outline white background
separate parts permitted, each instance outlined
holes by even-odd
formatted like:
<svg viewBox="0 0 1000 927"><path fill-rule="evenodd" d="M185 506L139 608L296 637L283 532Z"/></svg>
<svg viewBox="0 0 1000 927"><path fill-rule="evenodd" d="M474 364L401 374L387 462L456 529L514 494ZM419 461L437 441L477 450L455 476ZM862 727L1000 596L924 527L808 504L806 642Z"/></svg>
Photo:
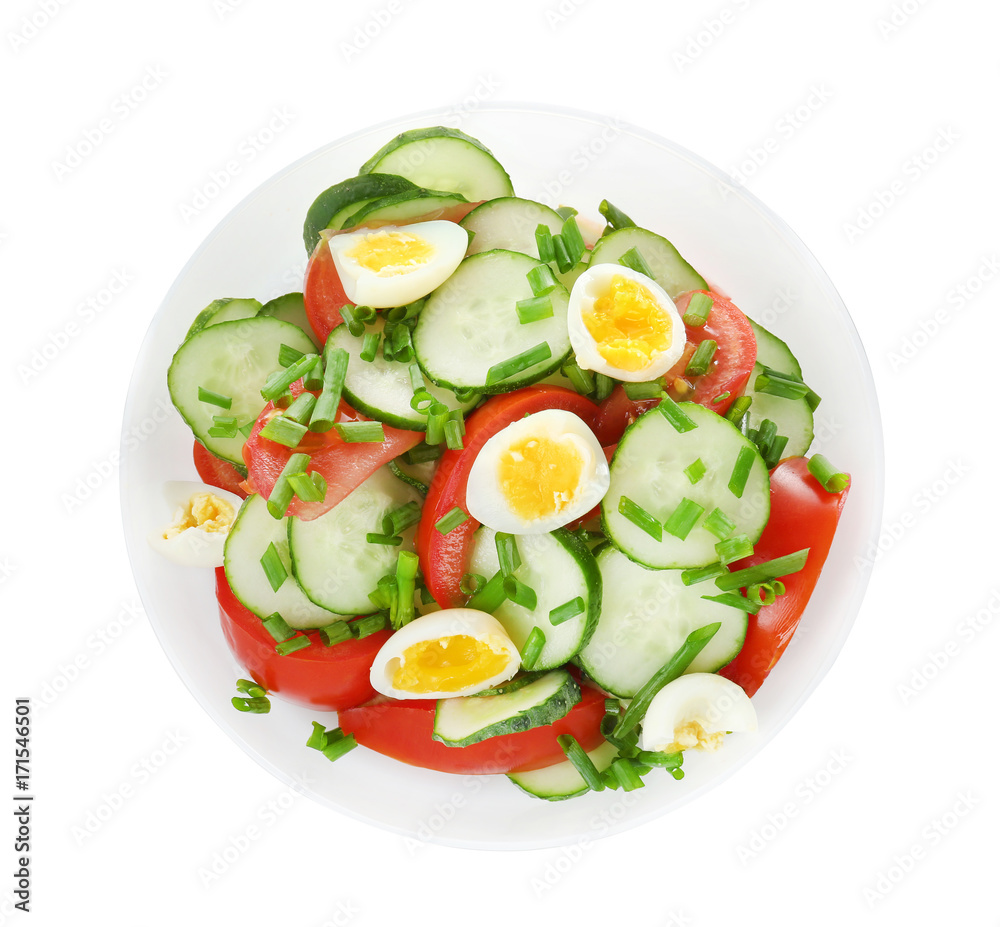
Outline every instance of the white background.
<svg viewBox="0 0 1000 927"><path fill-rule="evenodd" d="M997 283L997 11L987 0L805 3L788 0L702 0L685 4L598 0L475 4L453 0L269 3L264 0L183 0L167 5L11 0L0 15L3 158L0 240L4 333L0 340L5 407L0 595L4 618L3 705L34 698L32 913L12 913L14 823L6 812L0 873L0 923L68 924L86 916L113 925L238 924L536 923L545 918L636 921L653 927L685 924L996 923L995 660L998 592L993 378ZM736 175L799 234L830 275L850 309L870 357L884 418L887 472L884 528L868 596L840 659L799 714L750 766L681 811L631 832L569 848L503 853L414 844L318 807L271 778L221 733L180 683L142 615L122 540L115 456L132 362L157 306L188 257L227 211L278 169L343 134L413 111L506 100L542 103L606 113L672 139ZM196 196L232 158L240 163L225 189L192 211ZM13 760L3 759L3 792L13 786ZM282 130L247 155L268 124ZM97 315L78 308L92 297L106 303ZM13 756L13 717L1 754Z"/></svg>

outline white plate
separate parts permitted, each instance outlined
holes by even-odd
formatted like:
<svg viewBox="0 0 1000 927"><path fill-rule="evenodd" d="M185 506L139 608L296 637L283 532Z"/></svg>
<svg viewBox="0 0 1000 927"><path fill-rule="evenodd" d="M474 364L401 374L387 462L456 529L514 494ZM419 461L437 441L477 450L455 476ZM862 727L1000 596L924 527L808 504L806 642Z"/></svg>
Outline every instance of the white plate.
<svg viewBox="0 0 1000 927"><path fill-rule="evenodd" d="M275 776L326 806L404 835L457 846L498 849L555 846L620 831L667 813L711 788L758 753L797 710L831 666L852 625L867 585L868 571L855 563L878 538L883 490L882 436L871 371L850 316L827 276L796 235L765 206L697 156L647 132L595 114L494 104L460 116L446 110L426 112L374 127L331 144L288 167L247 197L219 224L182 271L153 320L136 364L124 417L121 488L128 549L142 600L165 652L192 693L226 733ZM607 197L641 224L669 238L687 259L749 315L786 340L800 360L806 380L821 396L815 445L855 479L828 562L792 645L755 698L760 724L759 735L733 736L716 755L688 754L683 781L652 773L645 788L629 793L607 791L553 804L527 797L502 777L465 777L414 769L359 748L334 765L304 744L315 718L333 725L333 716L274 700L269 717L239 714L229 703L240 671L226 647L218 621L211 573L175 567L149 549L144 538L157 518L151 507L164 480L194 478L191 434L169 402L165 370L195 315L215 297L252 296L263 301L300 287L306 258L300 233L307 209L318 192L348 176L400 130L437 124L455 125L484 142L508 170L518 195L554 205L565 203L596 219L599 201Z"/></svg>

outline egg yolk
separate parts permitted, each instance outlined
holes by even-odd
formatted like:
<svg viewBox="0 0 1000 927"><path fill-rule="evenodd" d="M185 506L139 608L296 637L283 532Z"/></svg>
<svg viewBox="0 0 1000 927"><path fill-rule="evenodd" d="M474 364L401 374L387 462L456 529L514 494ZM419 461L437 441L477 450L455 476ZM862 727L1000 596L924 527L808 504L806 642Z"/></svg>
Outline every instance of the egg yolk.
<svg viewBox="0 0 1000 927"><path fill-rule="evenodd" d="M678 752L691 748L696 748L711 751L718 749L722 744L726 732L720 731L710 733L705 730L701 723L696 720L690 720L679 726L673 733L674 741L670 744L659 748L660 752L671 753Z"/></svg>
<svg viewBox="0 0 1000 927"><path fill-rule="evenodd" d="M437 692L456 692L493 678L507 667L509 660L508 652L494 650L487 641L462 634L418 642L405 649L392 674L392 686L398 690L414 693Z"/></svg>
<svg viewBox="0 0 1000 927"><path fill-rule="evenodd" d="M648 290L638 282L617 274L612 277L607 290L593 301L591 312L581 314L584 325L595 342L596 349L603 359L616 368L632 372L641 370L671 345L671 319Z"/></svg>
<svg viewBox="0 0 1000 927"><path fill-rule="evenodd" d="M584 462L581 454L572 444L543 436L531 436L510 444L499 456L497 467L498 484L510 510L525 522L559 513L575 499L582 481Z"/></svg>
<svg viewBox="0 0 1000 927"><path fill-rule="evenodd" d="M398 231L380 230L364 236L357 244L344 252L345 256L353 260L366 269L382 277L394 276L409 273L428 262L434 256L434 248L428 241L414 234Z"/></svg>
<svg viewBox="0 0 1000 927"><path fill-rule="evenodd" d="M203 492L194 494L178 509L173 522L162 535L166 539L173 538L190 528L198 528L209 533L228 531L234 519L235 514L233 506L227 501L211 493Z"/></svg>

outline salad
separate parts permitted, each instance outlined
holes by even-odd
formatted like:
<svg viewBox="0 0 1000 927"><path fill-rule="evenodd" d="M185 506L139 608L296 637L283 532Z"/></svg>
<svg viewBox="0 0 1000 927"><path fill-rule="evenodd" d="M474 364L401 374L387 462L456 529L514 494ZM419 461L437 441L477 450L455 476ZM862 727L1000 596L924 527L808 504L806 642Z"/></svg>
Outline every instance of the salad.
<svg viewBox="0 0 1000 927"><path fill-rule="evenodd" d="M172 401L194 434L193 460L202 483L175 481L164 488L174 519L150 540L177 564L215 567L221 629L248 678L237 680L236 709L267 714L271 695L337 714L336 726L317 720L302 742L335 760L361 745L407 764L455 773L503 774L529 795L553 801L607 788L636 789L658 768L680 779L685 750L719 748L727 736L757 729L752 699L793 635L829 551L851 480L818 454L808 457L817 402L789 346L753 321L688 263L668 240L605 200L598 209L602 222L516 196L508 174L483 143L455 129L435 127L401 133L348 178L319 193L304 219L303 238L309 258L302 290L262 304L254 298L219 298L196 315L166 374Z"/></svg>

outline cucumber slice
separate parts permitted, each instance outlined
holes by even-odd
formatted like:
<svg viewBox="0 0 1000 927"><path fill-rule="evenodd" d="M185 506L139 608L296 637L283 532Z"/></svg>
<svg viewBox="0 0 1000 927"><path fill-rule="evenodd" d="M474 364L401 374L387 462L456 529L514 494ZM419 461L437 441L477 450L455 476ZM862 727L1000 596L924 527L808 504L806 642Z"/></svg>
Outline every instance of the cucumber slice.
<svg viewBox="0 0 1000 927"><path fill-rule="evenodd" d="M378 419L393 427L416 431L426 431L428 415L414 410L409 403L414 395L409 373L409 366L395 361L386 361L380 351L371 362L360 359L364 338L352 335L346 325L339 325L330 335L333 346L345 349L350 356L344 387L344 398L354 408L366 416ZM438 401L452 409L471 410L481 398L477 394L461 403L452 391L427 383L428 392ZM380 315L375 322L366 328L366 333L383 333L384 320Z"/></svg>
<svg viewBox="0 0 1000 927"><path fill-rule="evenodd" d="M443 211L451 207L467 202L462 195L425 189L417 189L373 200L367 203L344 219L344 228L350 228L362 224L380 223L385 224L407 222L415 218L423 217L427 220L435 218Z"/></svg>
<svg viewBox="0 0 1000 927"><path fill-rule="evenodd" d="M241 452L246 438L238 430L235 437L229 438L209 435L215 416L236 417L238 428L254 422L266 403L259 393L268 375L279 368L278 355L282 343L305 354L315 352L315 345L301 329L285 321L259 315L252 318L222 322L208 326L186 340L176 351L168 371L168 386L172 402L198 439L212 453L240 468L245 467ZM232 399L228 410L199 399L199 387Z"/></svg>
<svg viewBox="0 0 1000 927"><path fill-rule="evenodd" d="M524 254L496 249L467 257L447 281L428 296L414 331L413 342L418 361L427 376L440 386L483 393L505 392L541 379L559 367L571 351L567 327L568 292L560 284L549 294L554 312L552 317L521 325L516 310L516 302L534 296L526 276L534 267L547 266ZM490 368L545 342L551 356L500 382L486 383Z"/></svg>
<svg viewBox="0 0 1000 927"><path fill-rule="evenodd" d="M468 746L496 736L524 731L551 723L565 716L581 697L580 687L565 669L556 669L510 693L481 697L468 696L438 699L436 709L432 738L450 746Z"/></svg>
<svg viewBox="0 0 1000 927"><path fill-rule="evenodd" d="M540 224L547 226L553 235L560 233L563 225L563 218L552 209L534 201L513 197L503 197L485 202L470 212L459 224L474 234L468 253L473 254L491 250L500 249L524 253L538 260L539 256L534 232Z"/></svg>
<svg viewBox="0 0 1000 927"><path fill-rule="evenodd" d="M303 229L303 238L307 253L311 254L320 240L320 232L326 228L340 229L341 223L347 216L361 208L362 203L383 197L417 189L416 185L402 177L381 173L366 173L343 181L322 192L308 209Z"/></svg>
<svg viewBox="0 0 1000 927"><path fill-rule="evenodd" d="M299 292L292 292L275 298L264 304L258 312L258 316L271 317L296 325L315 343L315 336L305 312L303 293Z"/></svg>
<svg viewBox="0 0 1000 927"><path fill-rule="evenodd" d="M400 175L423 187L462 194L469 201L487 200L512 195L514 191L507 173L483 144L459 130L440 126L406 131L391 140L360 168L359 173L364 174L376 171Z"/></svg>
<svg viewBox="0 0 1000 927"><path fill-rule="evenodd" d="M403 532L401 546L367 543L366 534L381 534L383 516L409 502L422 502L421 496L416 490L396 478L385 468L380 468L338 504L318 518L307 521L296 518L288 519L288 543L293 574L306 595L319 606L333 612L353 615L368 614L375 610L368 595L375 589L380 578L394 570L399 550L413 551L413 529Z"/></svg>
<svg viewBox="0 0 1000 927"><path fill-rule="evenodd" d="M529 771L508 774L508 779L523 791L536 797L551 801L562 800L577 796L589 791L589 787L574 766L568 759L551 766ZM618 755L618 748L606 741L586 754L599 772L604 772Z"/></svg>
<svg viewBox="0 0 1000 927"><path fill-rule="evenodd" d="M226 577L236 597L252 612L264 619L277 611L292 628L304 628L324 627L343 617L317 605L307 597L291 573L291 562L287 537L288 518L276 519L268 512L266 499L255 494L245 501L228 535L224 549L224 566ZM270 544L274 545L288 575L277 591L273 590L260 562Z"/></svg>
<svg viewBox="0 0 1000 927"><path fill-rule="evenodd" d="M653 273L653 278L673 299L690 290L709 288L707 283L667 239L643 228L627 227L611 231L600 238L591 252L590 265L619 262L619 258L633 247L639 251Z"/></svg>
<svg viewBox="0 0 1000 927"><path fill-rule="evenodd" d="M226 298L214 300L198 314L185 336L185 340L208 326L226 321L230 321L251 318L258 314L262 306L258 300L251 298Z"/></svg>
<svg viewBox="0 0 1000 927"><path fill-rule="evenodd" d="M683 585L680 570L648 570L630 560L609 543L598 551L596 559L604 580L601 613L594 635L574 661L601 687L621 698L630 698L675 654L691 631L716 621L721 623L720 629L696 658L686 672L715 672L734 658L742 646L747 628L747 613L729 606L703 599L702 595L716 595L719 591L711 581L688 586Z"/></svg>
<svg viewBox="0 0 1000 927"><path fill-rule="evenodd" d="M695 403L684 402L677 405L697 427L680 434L664 416L654 409L638 418L624 433L610 464L611 482L601 505L603 530L613 544L638 563L653 569L701 567L719 560L715 547L720 539L702 526L705 518L717 507L735 522L734 535L746 534L753 543L759 539L770 513L769 475L757 448L726 419ZM663 524L686 497L705 510L684 540L664 531L659 542L619 512L622 496L631 500ZM746 448L753 454L751 470L740 498L728 486L738 456ZM705 467L705 474L694 484L684 470L699 459Z"/></svg>
<svg viewBox="0 0 1000 927"><path fill-rule="evenodd" d="M537 602L535 609L528 609L506 599L493 613L520 651L533 628L539 628L545 636L545 645L532 669L553 669L569 661L590 639L598 620L601 596L601 576L592 553L577 537L564 528L547 534L515 537L521 562L513 575L536 592ZM494 531L482 525L476 532L470 560L470 571L490 578L500 569ZM578 597L584 601L583 613L556 625L549 621L549 612Z"/></svg>

